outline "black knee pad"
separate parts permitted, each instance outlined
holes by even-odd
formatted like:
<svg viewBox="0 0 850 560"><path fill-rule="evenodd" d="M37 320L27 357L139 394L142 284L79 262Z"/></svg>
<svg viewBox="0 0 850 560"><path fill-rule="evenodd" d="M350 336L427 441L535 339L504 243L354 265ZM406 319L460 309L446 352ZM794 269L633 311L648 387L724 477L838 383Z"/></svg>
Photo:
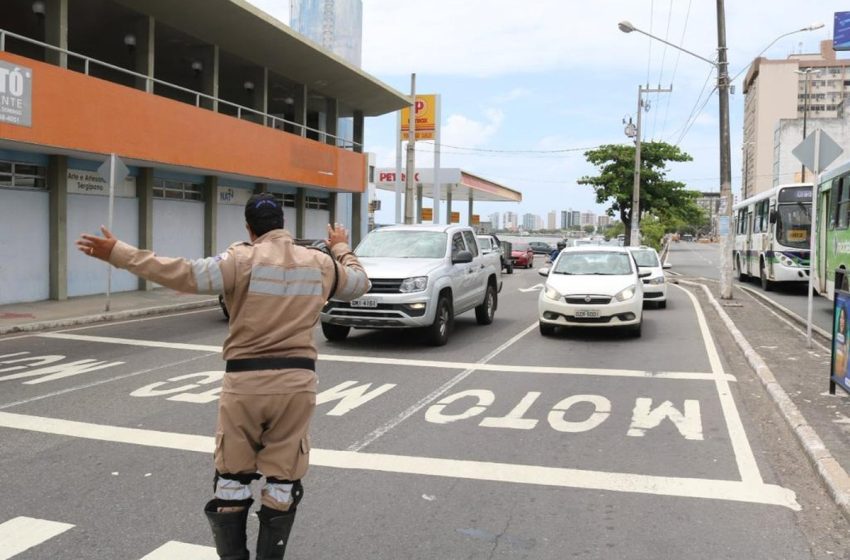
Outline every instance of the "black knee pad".
<svg viewBox="0 0 850 560"><path fill-rule="evenodd" d="M262 476L258 473L221 473L215 469L213 484L213 492L216 491L219 478L232 480L236 480L243 484L248 485L255 480L258 480Z"/></svg>

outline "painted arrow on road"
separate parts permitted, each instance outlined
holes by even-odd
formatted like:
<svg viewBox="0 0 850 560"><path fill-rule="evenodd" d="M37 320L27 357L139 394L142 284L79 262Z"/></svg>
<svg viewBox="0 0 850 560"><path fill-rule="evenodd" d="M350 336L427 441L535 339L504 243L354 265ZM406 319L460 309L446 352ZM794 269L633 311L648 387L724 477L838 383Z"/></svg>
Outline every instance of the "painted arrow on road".
<svg viewBox="0 0 850 560"><path fill-rule="evenodd" d="M543 284L537 284L528 288L519 288L518 290L521 292L529 292L541 290L544 287Z"/></svg>

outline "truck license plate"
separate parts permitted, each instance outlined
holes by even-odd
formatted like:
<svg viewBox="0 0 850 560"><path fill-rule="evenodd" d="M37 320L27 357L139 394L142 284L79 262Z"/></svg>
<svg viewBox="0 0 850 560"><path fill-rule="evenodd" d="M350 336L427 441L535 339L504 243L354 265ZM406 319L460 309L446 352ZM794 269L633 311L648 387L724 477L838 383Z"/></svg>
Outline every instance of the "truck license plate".
<svg viewBox="0 0 850 560"><path fill-rule="evenodd" d="M377 300L371 299L355 299L350 302L351 308L377 308L378 304Z"/></svg>
<svg viewBox="0 0 850 560"><path fill-rule="evenodd" d="M577 318L599 318L599 310L579 310L574 313Z"/></svg>

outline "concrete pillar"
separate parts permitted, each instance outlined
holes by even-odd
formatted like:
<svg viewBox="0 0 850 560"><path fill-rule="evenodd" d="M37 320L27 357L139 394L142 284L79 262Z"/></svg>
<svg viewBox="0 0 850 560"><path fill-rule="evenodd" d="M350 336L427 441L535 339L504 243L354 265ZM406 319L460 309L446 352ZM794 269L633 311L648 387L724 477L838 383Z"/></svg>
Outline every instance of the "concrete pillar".
<svg viewBox="0 0 850 560"><path fill-rule="evenodd" d="M367 233L368 219L367 209L368 201L367 185L364 185L364 193L352 193L352 214L351 237L352 247L355 247ZM355 142L353 150L358 153L363 153L364 127L365 121L363 111L355 111L353 117L353 141ZM366 162L364 162L365 168L364 176L368 178L368 157Z"/></svg>
<svg viewBox="0 0 850 560"><path fill-rule="evenodd" d="M472 224L472 218L474 211L473 194L473 190L469 187L468 206L468 219L467 223L471 228Z"/></svg>
<svg viewBox="0 0 850 560"><path fill-rule="evenodd" d="M136 181L136 188L138 200L138 230L139 248L149 250L153 250L153 204L154 168L141 168ZM153 289L153 283L144 279L138 278L138 290L149 291Z"/></svg>
<svg viewBox="0 0 850 560"><path fill-rule="evenodd" d="M134 34L136 39L135 54L135 72L146 75L152 79L155 74L154 70L155 52L155 21L153 17L143 16L136 21ZM153 81L137 78L135 86L136 88L149 93L153 93Z"/></svg>
<svg viewBox="0 0 850 560"><path fill-rule="evenodd" d="M338 193L334 192L330 192L328 199L329 221L332 224L338 223L339 219L337 215L338 201Z"/></svg>
<svg viewBox="0 0 850 560"><path fill-rule="evenodd" d="M325 130L327 134L326 139L326 143L333 145L340 145L336 137L338 133L338 100L329 97L326 101L327 109L326 107Z"/></svg>
<svg viewBox="0 0 850 560"><path fill-rule="evenodd" d="M306 125L307 121L307 106L308 94L306 85L295 86L294 107L294 120L298 125ZM306 130L304 126L296 127L295 134L306 137Z"/></svg>
<svg viewBox="0 0 850 560"><path fill-rule="evenodd" d="M451 224L452 204L452 185L446 185L447 190L446 211L446 224L449 225Z"/></svg>
<svg viewBox="0 0 850 560"><path fill-rule="evenodd" d="M268 115L269 87L269 68L263 67L260 75L260 82L257 84L255 101L257 109L261 111L264 115ZM263 117L261 123L265 126L270 126L271 124L269 117Z"/></svg>
<svg viewBox="0 0 850 560"><path fill-rule="evenodd" d="M219 83L219 48L216 44L211 46L203 47L200 58L203 68L201 71L201 92L214 98L213 100L202 98L200 106L214 111L218 111Z"/></svg>
<svg viewBox="0 0 850 560"><path fill-rule="evenodd" d="M67 190L68 160L66 156L50 156L48 162L47 177L49 192L49 298L55 300L67 300Z"/></svg>
<svg viewBox="0 0 850 560"><path fill-rule="evenodd" d="M256 194L260 194L269 192L269 187L267 183L256 183L254 189L253 193Z"/></svg>
<svg viewBox="0 0 850 560"><path fill-rule="evenodd" d="M56 47L68 50L68 0L47 0L45 7L45 42ZM46 49L45 61L67 69L67 55L50 49Z"/></svg>
<svg viewBox="0 0 850 560"><path fill-rule="evenodd" d="M295 199L296 217L295 237L302 240L305 236L306 216L306 191L302 188L297 188Z"/></svg>
<svg viewBox="0 0 850 560"><path fill-rule="evenodd" d="M218 201L218 176L206 176L204 182L203 189L204 205L204 256L211 256L216 254L217 213Z"/></svg>
<svg viewBox="0 0 850 560"><path fill-rule="evenodd" d="M416 187L416 216L415 223L420 224L422 223L423 193L423 187L420 183Z"/></svg>

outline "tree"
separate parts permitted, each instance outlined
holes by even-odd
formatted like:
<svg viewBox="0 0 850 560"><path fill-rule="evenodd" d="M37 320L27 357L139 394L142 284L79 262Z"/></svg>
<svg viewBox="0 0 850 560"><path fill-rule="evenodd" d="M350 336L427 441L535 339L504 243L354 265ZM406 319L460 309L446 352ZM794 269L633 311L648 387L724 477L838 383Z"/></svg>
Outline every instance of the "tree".
<svg viewBox="0 0 850 560"><path fill-rule="evenodd" d="M593 234L595 231L595 227L592 225L587 225L583 226L582 230L586 233L589 234Z"/></svg>
<svg viewBox="0 0 850 560"><path fill-rule="evenodd" d="M695 205L694 200L696 193L686 190L684 183L667 179L667 162L683 162L692 161L692 157L675 146L662 142L652 142L641 143L640 204L640 215L648 213L676 215L682 210ZM609 203L608 215L613 216L618 213L625 230L626 244L630 243L631 217L635 151L635 146L609 144L585 152L585 158L599 169L599 176L585 176L578 180L579 184L589 185L595 190L597 203Z"/></svg>

